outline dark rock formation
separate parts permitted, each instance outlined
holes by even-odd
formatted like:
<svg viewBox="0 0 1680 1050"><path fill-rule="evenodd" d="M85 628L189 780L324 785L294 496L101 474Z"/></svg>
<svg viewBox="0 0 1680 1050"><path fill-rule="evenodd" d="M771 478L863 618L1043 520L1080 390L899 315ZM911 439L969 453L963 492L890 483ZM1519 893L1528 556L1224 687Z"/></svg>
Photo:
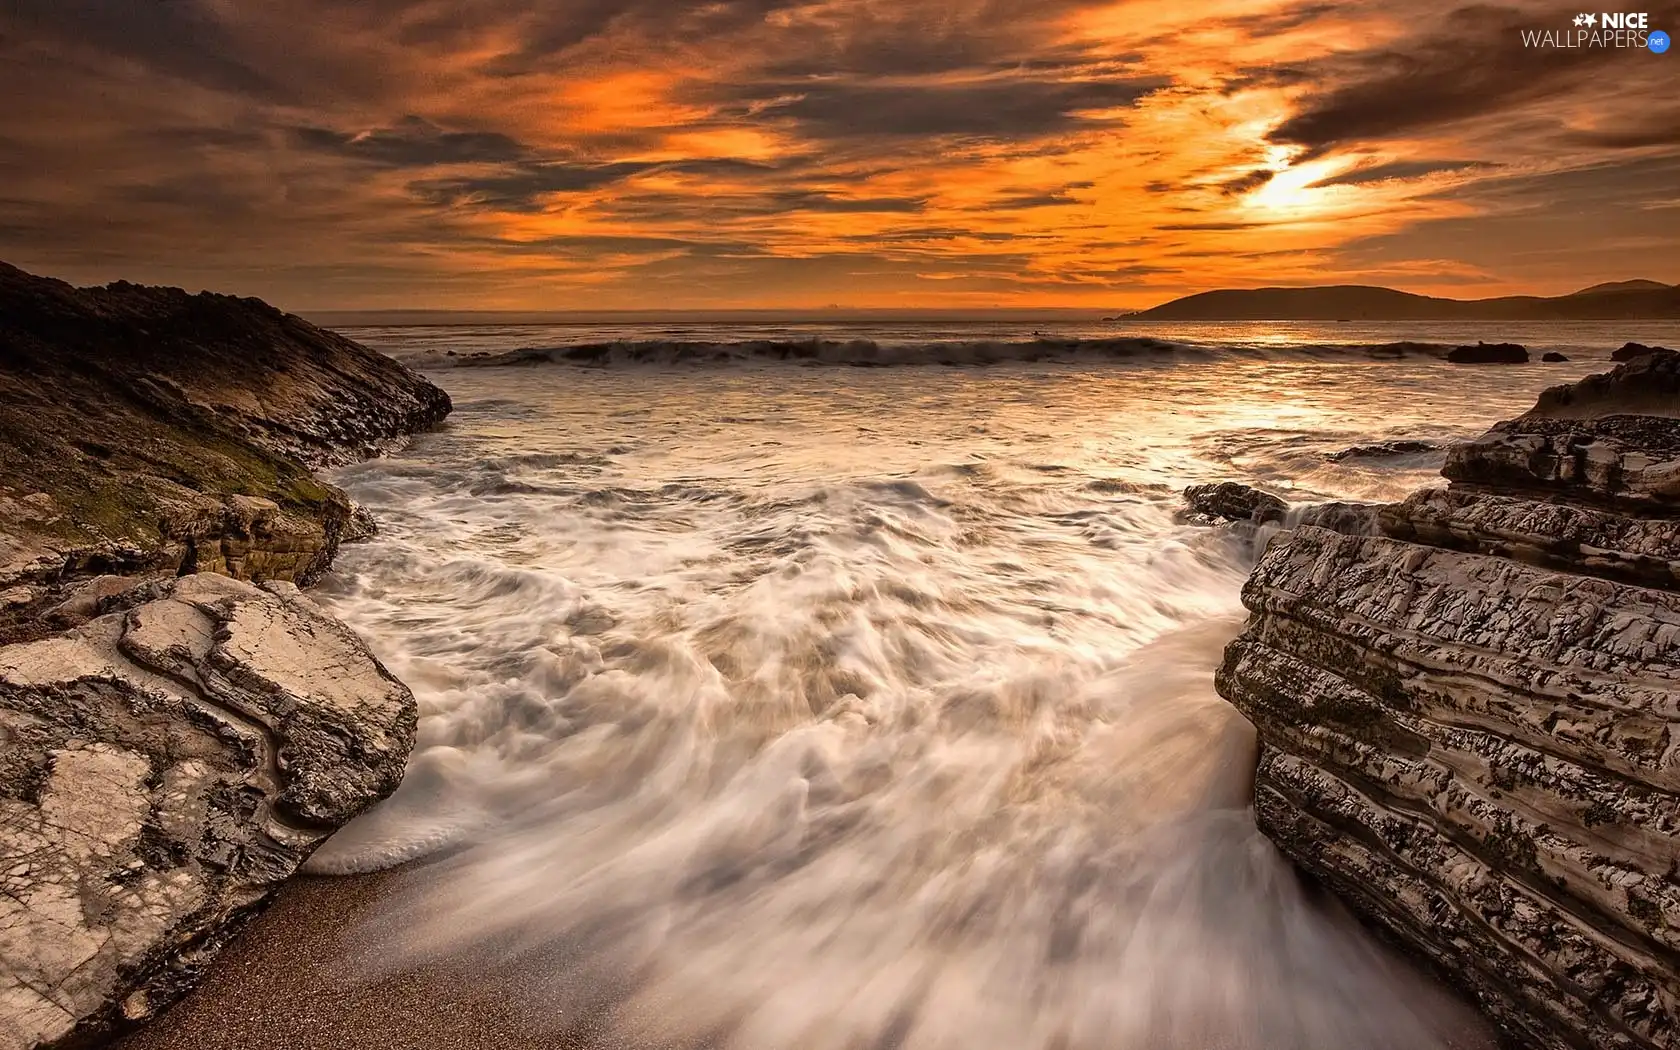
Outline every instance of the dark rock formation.
<svg viewBox="0 0 1680 1050"><path fill-rule="evenodd" d="M1234 481L1192 486L1185 490L1184 497L1190 513L1212 520L1261 523L1283 521L1288 511L1288 505L1280 497Z"/></svg>
<svg viewBox="0 0 1680 1050"><path fill-rule="evenodd" d="M1491 343L1480 342L1474 346L1466 345L1457 347L1448 353L1447 360L1453 363L1478 364L1515 364L1526 363L1531 359L1525 347L1512 343Z"/></svg>
<svg viewBox="0 0 1680 1050"><path fill-rule="evenodd" d="M326 617L288 583L268 584L268 591L221 576L197 575L136 588L127 595L128 608L93 620L71 634L0 648L0 901L0 1047L102 1045L114 1031L150 1017L183 993L237 928L332 830L396 788L415 734L414 700L346 627Z"/></svg>
<svg viewBox="0 0 1680 1050"><path fill-rule="evenodd" d="M254 300L125 285L81 290L0 265L0 1050L104 1045L113 1030L149 1017L183 992L236 929L329 833L395 788L415 738L414 700L346 627L320 613L295 587L325 572L341 540L372 534L373 521L309 469L366 455L440 420L451 406L443 392L392 360Z"/></svg>
<svg viewBox="0 0 1680 1050"><path fill-rule="evenodd" d="M325 570L351 519L351 503L340 491L313 478L309 468L356 459L442 419L451 406L445 393L394 361L256 300L119 284L81 290L0 264L0 637L20 614L63 580L108 573L216 571L246 578L309 582Z"/></svg>
<svg viewBox="0 0 1680 1050"><path fill-rule="evenodd" d="M1618 362L1628 362L1661 351L1666 351L1668 348L1657 346L1649 346L1634 342L1628 342L1612 353L1612 359Z"/></svg>
<svg viewBox="0 0 1680 1050"><path fill-rule="evenodd" d="M1412 439L1403 439L1364 445L1354 446L1329 455L1328 460L1339 462L1356 459L1388 457L1441 451L1443 446L1436 442Z"/></svg>
<svg viewBox="0 0 1680 1050"><path fill-rule="evenodd" d="M1467 991L1522 1045L1557 1050L1680 1046L1680 720L1680 426L1675 381L1680 355L1659 353L1572 386L1547 391L1533 412L1449 453L1449 489L1423 492L1380 512L1381 534L1358 536L1307 526L1281 534L1268 546L1243 594L1253 618L1226 653L1217 686L1260 731L1255 813L1263 829L1296 863Z"/></svg>
<svg viewBox="0 0 1680 1050"><path fill-rule="evenodd" d="M1225 524L1248 530L1258 536L1261 526L1285 526L1312 525L1354 535L1375 532L1380 508L1373 504L1338 501L1292 506L1276 496L1237 481L1189 486L1184 493L1186 505L1178 520L1188 524L1214 526Z"/></svg>
<svg viewBox="0 0 1680 1050"><path fill-rule="evenodd" d="M1551 351L1542 355L1542 361L1548 363L1564 363L1570 360L1568 356L1556 351Z"/></svg>

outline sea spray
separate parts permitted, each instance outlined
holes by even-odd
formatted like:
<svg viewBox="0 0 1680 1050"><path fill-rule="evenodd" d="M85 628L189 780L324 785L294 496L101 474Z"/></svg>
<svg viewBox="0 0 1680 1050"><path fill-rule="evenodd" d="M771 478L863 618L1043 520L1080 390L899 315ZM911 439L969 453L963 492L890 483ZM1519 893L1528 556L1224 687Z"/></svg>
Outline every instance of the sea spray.
<svg viewBox="0 0 1680 1050"><path fill-rule="evenodd" d="M1254 554L1248 535L1176 523L1181 485L1226 477L1269 482L1302 502L1339 496L1387 499L1428 477L1421 464L1329 461L1326 452L1407 434L1447 439L1534 395L1520 383L1441 386L1441 365L1152 365L1106 372L1038 367L975 374L943 369L695 374L490 370L449 373L456 422L401 456L344 470L337 478L382 518L380 538L346 551L325 602L364 633L422 701L421 745L402 790L316 854L317 872L355 872L418 859L374 916L347 932L343 981L426 965L462 967L559 1034L590 1016L604 1045L786 1047L1418 1048L1484 1045L1478 1022L1301 884L1247 814L1253 732L1212 690L1212 668L1244 617L1236 596Z"/></svg>

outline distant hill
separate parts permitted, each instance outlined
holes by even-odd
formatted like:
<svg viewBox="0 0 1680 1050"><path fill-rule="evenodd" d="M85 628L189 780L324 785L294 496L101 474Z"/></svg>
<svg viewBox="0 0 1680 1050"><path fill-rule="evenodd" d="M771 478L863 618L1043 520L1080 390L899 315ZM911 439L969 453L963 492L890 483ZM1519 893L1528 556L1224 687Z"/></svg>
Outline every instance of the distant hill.
<svg viewBox="0 0 1680 1050"><path fill-rule="evenodd" d="M1571 294L1574 295L1588 295L1607 292L1623 292L1660 290L1669 287L1659 282L1642 279L1630 280L1597 284Z"/></svg>
<svg viewBox="0 0 1680 1050"><path fill-rule="evenodd" d="M1383 287L1351 285L1216 290L1183 297L1133 315L1133 319L1203 321L1240 320L1609 320L1680 317L1680 287L1642 280L1602 284L1558 297L1512 296L1474 300L1459 300L1413 294Z"/></svg>

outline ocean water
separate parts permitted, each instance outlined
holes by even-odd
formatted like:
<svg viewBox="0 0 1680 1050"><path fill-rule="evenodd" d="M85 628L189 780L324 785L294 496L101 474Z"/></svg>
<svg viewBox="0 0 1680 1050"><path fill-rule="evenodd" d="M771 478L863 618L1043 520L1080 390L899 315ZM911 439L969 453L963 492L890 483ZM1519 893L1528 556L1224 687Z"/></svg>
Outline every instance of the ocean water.
<svg viewBox="0 0 1680 1050"><path fill-rule="evenodd" d="M345 550L318 599L356 628L420 699L420 742L399 793L336 835L310 863L328 875L419 865L371 920L347 934L346 980L437 963L463 964L566 1032L586 1013L602 1046L1062 1050L1434 1048L1491 1046L1482 1023L1301 881L1256 828L1248 811L1254 731L1213 692L1212 671L1245 617L1238 597L1257 539L1177 520L1184 485L1227 478L1261 483L1295 500L1392 499L1435 479L1443 454L1329 456L1386 439L1462 440L1526 408L1542 388L1599 370L1625 338L1680 345L1672 326L1507 326L1481 335L1434 326L1250 326L1182 331L817 330L601 328L364 329L349 334L432 371L458 405L447 426L397 455L343 469L334 478L380 518L379 538ZM1512 337L1571 355L1566 364L1454 367L1423 353L1382 360L1327 347ZM981 366L822 367L857 355L668 354L673 342L710 348L799 343L873 348L868 363L949 358L952 344L1037 347ZM643 365L621 352L572 360L564 351L582 345L661 348ZM497 367L440 367L529 347Z"/></svg>

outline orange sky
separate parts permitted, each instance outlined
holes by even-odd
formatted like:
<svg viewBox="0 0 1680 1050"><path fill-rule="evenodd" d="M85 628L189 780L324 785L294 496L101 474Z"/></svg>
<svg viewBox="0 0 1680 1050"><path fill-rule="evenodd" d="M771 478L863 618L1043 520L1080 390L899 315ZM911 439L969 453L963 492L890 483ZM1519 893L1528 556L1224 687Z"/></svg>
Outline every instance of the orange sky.
<svg viewBox="0 0 1680 1050"><path fill-rule="evenodd" d="M81 282L126 278L263 295L291 308L638 309L732 307L1138 307L1209 287L1287 283L1375 283L1462 297L1569 290L1605 279L1680 276L1680 57L1633 49L1525 50L1522 28L1567 28L1574 12L1546 4L1020 0L363 0L175 0L165 5L106 0L15 0L0 12L0 221L0 259ZM1674 5L1650 9L1652 26L1680 28Z"/></svg>

